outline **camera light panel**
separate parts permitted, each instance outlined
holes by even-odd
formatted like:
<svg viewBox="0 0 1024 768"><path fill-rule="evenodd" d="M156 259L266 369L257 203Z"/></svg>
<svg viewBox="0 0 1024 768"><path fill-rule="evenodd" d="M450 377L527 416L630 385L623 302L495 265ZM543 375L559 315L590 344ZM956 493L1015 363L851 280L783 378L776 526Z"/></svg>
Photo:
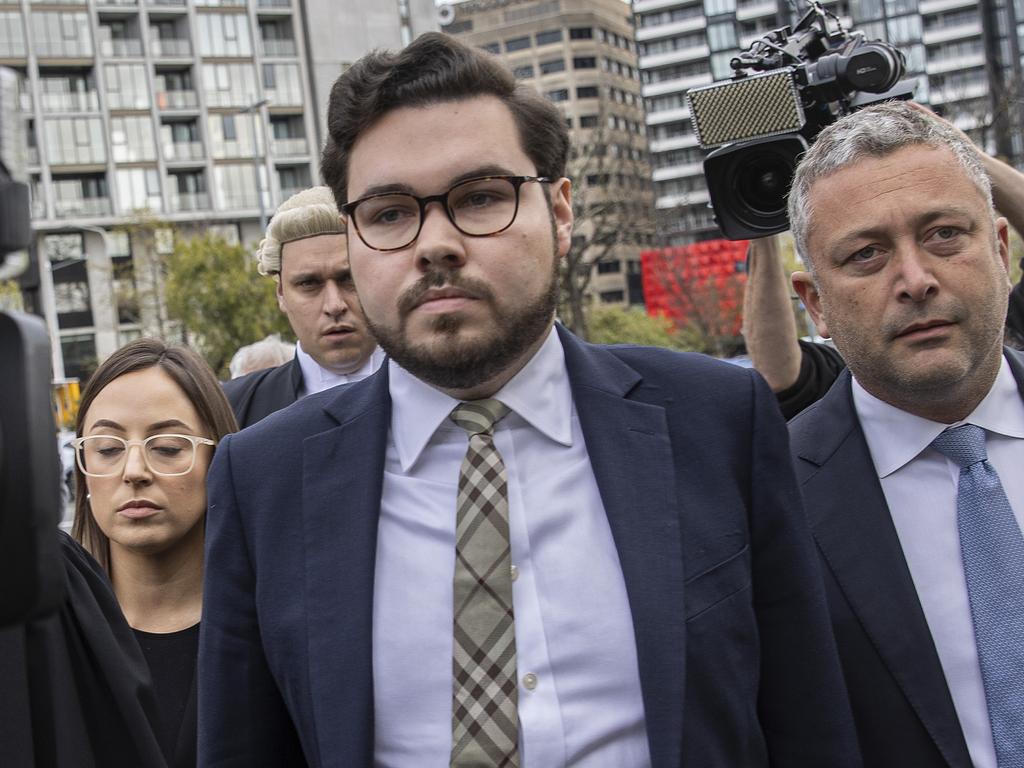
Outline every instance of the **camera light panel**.
<svg viewBox="0 0 1024 768"><path fill-rule="evenodd" d="M706 150L734 142L798 131L804 126L805 118L791 67L740 79L720 82L688 91L687 96L692 123L700 145Z"/></svg>

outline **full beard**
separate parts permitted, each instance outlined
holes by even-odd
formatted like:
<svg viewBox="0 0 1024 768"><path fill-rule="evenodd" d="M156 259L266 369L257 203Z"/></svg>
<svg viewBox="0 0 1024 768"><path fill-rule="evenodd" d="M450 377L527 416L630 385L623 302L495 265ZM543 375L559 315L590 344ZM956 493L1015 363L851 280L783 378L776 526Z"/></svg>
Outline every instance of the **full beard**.
<svg viewBox="0 0 1024 768"><path fill-rule="evenodd" d="M455 390L470 389L492 380L520 359L547 331L554 315L558 296L558 261L555 257L553 271L545 290L529 303L510 310L501 310L495 301L493 292L489 286L474 279L461 276L458 270L432 269L399 298L398 307L401 320L398 329L374 324L367 316L367 323L382 349L401 367L419 379L439 389ZM407 321L410 313L427 290L444 286L460 289L476 300L488 303L492 309L494 335L468 339L458 338L466 319L456 313L438 315L432 322L432 339L427 343L411 344L407 334Z"/></svg>

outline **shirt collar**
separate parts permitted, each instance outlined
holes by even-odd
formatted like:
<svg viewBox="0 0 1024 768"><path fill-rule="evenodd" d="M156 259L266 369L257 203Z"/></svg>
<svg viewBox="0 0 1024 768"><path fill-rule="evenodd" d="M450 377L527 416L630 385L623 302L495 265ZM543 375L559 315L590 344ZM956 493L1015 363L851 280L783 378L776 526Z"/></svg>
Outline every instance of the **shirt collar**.
<svg viewBox="0 0 1024 768"><path fill-rule="evenodd" d="M494 395L514 412L505 419L521 418L547 437L565 446L572 446L572 396L562 346L557 334L552 327L547 338L527 364ZM393 361L389 359L389 389L392 400L391 433L403 471L408 471L418 459L434 434L459 402L410 374Z"/></svg>
<svg viewBox="0 0 1024 768"><path fill-rule="evenodd" d="M852 386L854 403L878 476L884 478L900 469L919 455L944 429L961 424L970 423L991 432L1015 438L1024 438L1024 407L1018 386L1007 361L1003 357L999 371L991 389L968 417L952 425L936 422L911 414L881 400L866 391L853 376Z"/></svg>
<svg viewBox="0 0 1024 768"><path fill-rule="evenodd" d="M356 371L345 374L338 374L324 368L311 356L302 349L301 342L296 342L296 354L302 374L304 394L314 394L332 387L361 380L374 373L383 361L385 356L380 348L376 347L360 368Z"/></svg>

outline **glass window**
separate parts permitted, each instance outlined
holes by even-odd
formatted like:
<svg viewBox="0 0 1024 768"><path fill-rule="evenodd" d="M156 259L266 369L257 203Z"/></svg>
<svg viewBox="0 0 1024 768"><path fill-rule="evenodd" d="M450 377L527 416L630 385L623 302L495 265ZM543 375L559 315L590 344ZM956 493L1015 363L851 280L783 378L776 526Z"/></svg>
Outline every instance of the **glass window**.
<svg viewBox="0 0 1024 768"><path fill-rule="evenodd" d="M573 69L596 69L596 58L592 56L587 57L573 57Z"/></svg>
<svg viewBox="0 0 1024 768"><path fill-rule="evenodd" d="M534 69L532 65L518 66L513 71L514 76L518 79L526 79L534 77Z"/></svg>
<svg viewBox="0 0 1024 768"><path fill-rule="evenodd" d="M578 40L579 39L593 39L593 27L574 27L569 29L570 35L570 39Z"/></svg>
<svg viewBox="0 0 1024 768"><path fill-rule="evenodd" d="M509 39L505 41L505 50L508 52L512 52L526 49L530 47L531 43L529 37L521 37L517 38Z"/></svg>
<svg viewBox="0 0 1024 768"><path fill-rule="evenodd" d="M124 116L122 117L111 117L110 124L112 156L115 162L126 162L149 161L156 159L156 151L151 118L147 116Z"/></svg>
<svg viewBox="0 0 1024 768"><path fill-rule="evenodd" d="M199 38L199 51L201 55L222 57L229 56L252 56L252 48L247 15L235 13L203 13L196 13Z"/></svg>
<svg viewBox="0 0 1024 768"><path fill-rule="evenodd" d="M569 97L569 93L567 89L558 89L546 92L545 96L552 101L557 102L567 101Z"/></svg>
<svg viewBox="0 0 1024 768"><path fill-rule="evenodd" d="M735 12L736 8L736 0L704 0L705 15L709 17L721 14Z"/></svg>
<svg viewBox="0 0 1024 768"><path fill-rule="evenodd" d="M596 128L599 123L599 115L580 115L579 122L580 128Z"/></svg>
<svg viewBox="0 0 1024 768"><path fill-rule="evenodd" d="M597 86L579 86L576 90L576 96L578 99L591 98L597 98L599 95L599 90Z"/></svg>
<svg viewBox="0 0 1024 768"><path fill-rule="evenodd" d="M709 46L712 51L719 51L726 50L735 51L738 47L735 29L735 25L731 22L712 24L707 27L707 35Z"/></svg>
<svg viewBox="0 0 1024 768"><path fill-rule="evenodd" d="M500 44L497 42L491 42L479 46L485 51L494 54L500 53Z"/></svg>
<svg viewBox="0 0 1024 768"><path fill-rule="evenodd" d="M563 37L562 30L560 29L553 30L543 31L536 34L536 44L539 46L550 44L561 41Z"/></svg>
<svg viewBox="0 0 1024 768"><path fill-rule="evenodd" d="M550 74L565 71L566 67L564 59L555 59L540 63L540 70L541 74Z"/></svg>

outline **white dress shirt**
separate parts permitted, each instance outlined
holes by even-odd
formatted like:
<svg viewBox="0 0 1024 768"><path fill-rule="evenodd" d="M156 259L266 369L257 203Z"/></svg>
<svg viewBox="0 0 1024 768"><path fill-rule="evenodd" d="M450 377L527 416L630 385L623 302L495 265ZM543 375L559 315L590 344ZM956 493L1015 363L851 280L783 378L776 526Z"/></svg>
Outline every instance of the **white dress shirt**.
<svg viewBox="0 0 1024 768"><path fill-rule="evenodd" d="M303 382L299 395L300 398L323 391L329 388L361 380L373 374L380 366L385 358L385 353L377 346L361 367L356 371L346 374L338 374L321 367L318 362L302 349L301 343L296 342L296 353L302 374Z"/></svg>
<svg viewBox="0 0 1024 768"><path fill-rule="evenodd" d="M928 624L975 768L996 768L996 760L967 593L957 525L956 501L960 467L929 445L948 426L907 413L872 396L853 379L853 399L908 566ZM1005 358L992 389L972 413L959 424L970 423L985 429L988 459L998 473L1019 525L1024 524L1024 404Z"/></svg>
<svg viewBox="0 0 1024 768"><path fill-rule="evenodd" d="M508 483L520 726L519 743L523 768L556 768L560 766L633 768L650 764L631 613L617 552L593 473L572 398L561 343L553 330L530 362L495 396L512 410L495 428L494 441L506 465ZM392 420L388 439L378 535L373 610L373 655L376 765L390 768L448 766L452 735L453 591L457 481L469 438L447 417L459 402L432 388L389 361Z"/></svg>

